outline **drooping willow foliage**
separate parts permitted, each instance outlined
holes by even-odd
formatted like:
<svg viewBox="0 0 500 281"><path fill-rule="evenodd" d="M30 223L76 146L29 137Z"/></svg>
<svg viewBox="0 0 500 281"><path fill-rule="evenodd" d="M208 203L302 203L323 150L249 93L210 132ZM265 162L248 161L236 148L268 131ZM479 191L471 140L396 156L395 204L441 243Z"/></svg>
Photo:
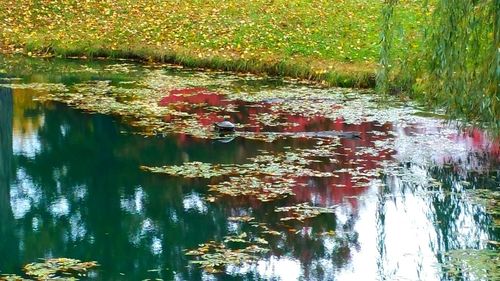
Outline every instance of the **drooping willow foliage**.
<svg viewBox="0 0 500 281"><path fill-rule="evenodd" d="M471 121L477 121L496 129L500 129L500 97L499 93L500 73L500 0L436 0L423 3L422 24L418 29L419 36L408 37L409 31L398 33L398 20L395 16L401 3L396 0L386 0L382 13L381 53L380 66L377 78L378 90L385 94L403 90L408 92L431 104L444 105L452 117L463 117ZM397 46L392 42L398 38L402 43ZM419 46L416 48L406 48L405 46Z"/></svg>
<svg viewBox="0 0 500 281"><path fill-rule="evenodd" d="M390 82L391 84L390 75L392 66L391 65L391 51L393 44L394 26L395 24L393 18L394 10L397 0L387 0L382 9L382 25L381 38L380 45L381 43L380 58L380 67L377 73L377 91L386 94L390 91Z"/></svg>

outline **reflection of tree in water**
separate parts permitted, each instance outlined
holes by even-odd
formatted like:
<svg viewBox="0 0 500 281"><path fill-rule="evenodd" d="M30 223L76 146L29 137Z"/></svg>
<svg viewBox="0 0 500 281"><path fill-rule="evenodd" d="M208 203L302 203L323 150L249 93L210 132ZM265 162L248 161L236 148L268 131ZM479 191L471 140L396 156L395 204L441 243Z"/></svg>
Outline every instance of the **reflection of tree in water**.
<svg viewBox="0 0 500 281"><path fill-rule="evenodd" d="M48 254L62 256L71 255L83 259L97 259L107 269L106 274L117 277L121 271L128 272L132 269L137 269L137 274L143 274L156 265L162 255L176 257L177 259L160 259L175 261L182 255L178 252L170 255L171 248L162 248L157 245L167 245L166 241L171 238L163 228L167 228L171 225L161 225L160 220L150 216L148 208L143 201L147 200L147 195L138 191L143 190L139 185L144 178L137 169L143 159L154 158L153 155L168 155L172 158L178 157L174 144L168 140L154 142L153 146L149 146L142 138L122 136L111 118L85 116L73 111L56 106L56 110L44 111L46 123L38 130L41 150L35 155L16 155L15 159L18 164L17 172L23 171L24 181L29 178L28 184L35 194L27 195L33 197L21 218L23 223L19 232L25 248L24 253L27 260L33 260ZM177 193L172 205L160 206L164 208L182 211L182 193ZM126 198L135 197L132 215L127 214ZM211 229L213 222L200 220L193 227ZM134 155L133 150L143 150L142 154ZM137 237L133 237L133 230L140 230ZM181 239L173 244L183 247ZM171 193L167 186L161 188ZM153 209L161 214L165 212ZM186 231L180 227L179 232ZM128 145L134 149L127 149Z"/></svg>
<svg viewBox="0 0 500 281"><path fill-rule="evenodd" d="M9 253L14 257L17 252L17 245L14 243L6 243L3 241L14 241L13 233L10 228L14 222L11 209L10 198L10 186L12 171L12 110L13 102L11 89L0 87L0 238L0 253ZM5 267L14 266L11 264L16 262L11 259L5 259L6 254L2 254L0 258L0 264Z"/></svg>
<svg viewBox="0 0 500 281"><path fill-rule="evenodd" d="M11 172L12 141L12 93L10 89L2 87L0 87L0 184L1 182L0 193L1 206L7 209L10 209L9 196L9 187ZM5 210L2 210L1 215L8 214Z"/></svg>
<svg viewBox="0 0 500 281"><path fill-rule="evenodd" d="M43 113L46 121L37 133L41 149L35 154L16 154L14 159L17 164L17 183L13 185L15 192L25 199L24 209L17 215L21 223L16 231L23 246L24 263L47 255L71 256L87 260L98 259L106 270L102 272L112 277L119 276L119 272L133 272L139 278L155 267L175 269L183 268L186 263L183 250L194 247L199 243L222 236L225 229L225 216L216 208L209 208L205 214L184 211L183 198L185 191L176 180L169 181L144 174L137 168L149 160L155 164L182 161L183 154L188 153L205 160L214 158L212 152L198 143L198 148L188 146L184 151L179 150L174 139L159 139L145 140L141 137L122 135L111 118L85 116L57 105L54 110L47 110ZM231 157L231 153L220 153L218 157Z"/></svg>
<svg viewBox="0 0 500 281"><path fill-rule="evenodd" d="M412 168L412 164L407 164L401 173L411 175L412 171L425 168L426 178L433 178L441 184L439 188L417 182L404 181L397 177L387 177L383 180L387 185L386 190L379 195L377 202L377 224L376 228L378 257L377 262L378 275L391 279L398 272L400 265L396 262L399 252L386 240L390 237L394 238L394 228L389 225L394 223L395 212L400 212L404 219L414 222L423 219L433 227L419 229L418 237L414 242L412 237L402 238L419 246L419 253L412 253L414 262L419 265L415 267L417 276L425 276L427 268L425 264L434 259L436 264L442 264L447 260L445 253L452 250L463 249L482 249L490 247L487 241L497 241L500 234L498 228L490 227L493 225L491 216L486 213L485 208L464 199L464 190L486 187L492 176L488 174L478 175L474 170L466 175L456 173L453 165L446 167L438 166L416 167ZM421 207L412 210L411 203ZM456 162L452 164L460 166L465 163ZM470 157L474 157L475 153L471 152ZM405 235L403 230L399 235Z"/></svg>
<svg viewBox="0 0 500 281"><path fill-rule="evenodd" d="M295 179L301 183L306 184L306 187L293 188L296 195L272 204L264 203L252 198L224 198L224 205L229 207L227 216L234 216L251 213L258 222L265 222L272 228L286 234L283 238L271 239L271 256L278 258L292 258L299 262L303 272L304 278L322 280L329 277L335 272L349 263L353 252L361 250L354 227L358 219L358 196L362 195L369 188L355 187L351 176L342 174L338 177L324 178L315 178L305 177ZM334 171L353 166L352 160L357 158L356 153L358 147L374 147L373 140L378 137L369 136L373 131L382 132L390 131L391 126L378 126L372 123L366 123L356 126L347 126L336 129L357 130L368 137L357 143L351 140L342 140L342 144L336 151L337 161L333 163L318 163L313 165L315 170L326 171ZM323 206L341 205L343 220L339 221L335 215L327 214L299 223L287 222L283 224L278 221L283 216L274 212L275 205L284 206L294 205L302 202L312 202L316 205ZM381 151L381 154L364 157L362 166L368 170L378 168L382 160L390 159L391 155L386 151ZM325 128L315 123L316 119L310 119L313 123L305 126ZM331 231L335 231L335 235L327 235ZM291 231L282 224L288 225ZM322 119L319 123L324 123ZM299 144L290 146L295 147Z"/></svg>
<svg viewBox="0 0 500 281"><path fill-rule="evenodd" d="M440 222L437 227L438 247L440 251L447 251L464 248L482 248L480 241L485 241L490 240L497 241L500 236L500 229L492 227L492 216L486 213L484 207L478 204L472 204L463 200L463 193L467 190L479 189L489 187L495 187L494 182L500 182L498 171L496 173L479 173L472 171L465 176L462 174L456 174L453 167L439 167L429 170L432 176L441 182L443 190L448 193L443 196L436 196L432 198L432 205L434 209L435 220ZM462 240L460 236L464 232L468 233L469 239ZM472 237L476 237L481 239L470 239Z"/></svg>
<svg viewBox="0 0 500 281"><path fill-rule="evenodd" d="M279 201L279 205L291 205L302 202L313 202L318 205L344 204L344 213L347 218L340 222L334 215L323 215L302 223L286 223L296 231L289 232L279 224L280 215L274 212L275 204L264 204L244 198L226 198L221 202L210 204L201 199L206 193L207 180L186 181L143 173L137 168L141 165L155 165L176 164L186 161L201 161L219 163L241 163L261 149L279 151L283 146L304 147L303 140L281 140L273 144L242 140L224 144L186 139L180 143L176 137L143 139L139 136L123 135L111 117L83 115L59 105L33 114L38 117L43 114L45 121L34 130L40 147L35 154L15 154L13 161L16 166L16 181L11 188L25 204L25 209L15 211L19 224L7 224L16 229L17 238L23 246L23 263L47 255L66 256L89 260L98 260L102 265L102 279L112 279L127 271L127 280L143 279L148 270L157 268L170 269L163 279L172 279L172 271L178 271L183 279L200 279L200 271L184 269L187 263L183 250L196 248L198 244L211 240L221 241L232 227L226 217L251 213L259 222L267 222L286 235L281 238L269 238L272 255L276 257L290 257L300 262L306 278L324 280L337 269L344 267L359 248L355 226L358 220L358 199L367 189L353 186L349 175L325 179L303 179L309 187L295 190L297 196ZM369 123L342 126L342 122L327 123L322 119L310 119L311 123L301 122L303 128L321 128L360 131L364 137L360 141L342 140L337 163L319 164L314 168L330 170L352 167L357 147L373 147L374 136L367 137L371 131L387 132L393 128L389 125L379 126ZM458 200L437 201L435 208L438 217L433 221L450 220L440 224L443 242L456 229L453 217L460 214ZM384 257L385 199L381 197L377 211L380 259ZM367 169L377 168L381 160L390 159L391 153L383 151L378 155L363 157ZM317 235L331 230L338 231L337 236ZM412 192L412 186L406 190L393 192ZM5 200L12 202L7 193Z"/></svg>
<svg viewBox="0 0 500 281"><path fill-rule="evenodd" d="M12 90L8 88L0 87L0 183L7 183L6 187L8 187L10 176L10 164L12 152Z"/></svg>
<svg viewBox="0 0 500 281"><path fill-rule="evenodd" d="M210 205L198 198L206 192L206 182L191 182L186 186L182 180L163 178L142 173L138 168L142 164L180 163L188 155L196 160L219 162L240 162L256 153L258 149L269 147L266 143L235 142L223 147L216 143L207 142L191 145L187 142L180 150L175 138L144 139L138 136L123 135L111 118L83 115L73 110L68 110L61 106L56 106L43 112L45 122L36 130L40 149L34 154L16 154L14 158L17 165L17 183L13 185L18 195L26 188L30 189L28 204L17 216L22 223L17 231L20 240L24 246L24 260L28 261L48 255L68 256L89 260L98 259L105 269L102 273L117 277L120 271L133 272L138 278L157 265L163 268L177 269L185 267L187 261L183 251L209 240L221 240L227 233L227 216L240 208L227 203ZM307 266L322 258L338 258L339 267L349 257L348 248L339 248L335 254L325 248L320 239L299 233L287 235L284 240L286 248L276 250L276 255L290 253ZM336 227L335 218L325 216L313 220L306 226L317 232L326 231ZM268 211L254 210L262 217L269 213L276 217L272 206ZM201 210L186 208L187 204L202 204ZM213 149L220 149L220 153L214 156ZM196 278L198 273L190 271L191 277Z"/></svg>
<svg viewBox="0 0 500 281"><path fill-rule="evenodd" d="M16 116L13 120L13 124L12 128L15 135L28 136L32 134L36 134L38 130L44 123L44 118L43 114L39 114L42 112L42 105L32 99L36 96L36 92L32 90L28 89L15 89L12 90L14 98L13 111L13 116ZM21 139L30 139L28 137Z"/></svg>

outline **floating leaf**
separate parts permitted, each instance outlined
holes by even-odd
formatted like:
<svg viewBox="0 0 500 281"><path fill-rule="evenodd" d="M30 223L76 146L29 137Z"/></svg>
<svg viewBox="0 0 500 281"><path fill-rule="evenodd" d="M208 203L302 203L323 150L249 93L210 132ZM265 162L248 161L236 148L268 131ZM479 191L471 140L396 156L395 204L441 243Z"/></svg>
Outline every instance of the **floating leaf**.
<svg viewBox="0 0 500 281"><path fill-rule="evenodd" d="M239 216L237 217L229 217L228 219L229 221L242 222L249 222L254 220L256 218L249 216Z"/></svg>
<svg viewBox="0 0 500 281"><path fill-rule="evenodd" d="M15 275L3 275L1 276L0 277L0 281L33 281L29 279L26 279L22 277Z"/></svg>

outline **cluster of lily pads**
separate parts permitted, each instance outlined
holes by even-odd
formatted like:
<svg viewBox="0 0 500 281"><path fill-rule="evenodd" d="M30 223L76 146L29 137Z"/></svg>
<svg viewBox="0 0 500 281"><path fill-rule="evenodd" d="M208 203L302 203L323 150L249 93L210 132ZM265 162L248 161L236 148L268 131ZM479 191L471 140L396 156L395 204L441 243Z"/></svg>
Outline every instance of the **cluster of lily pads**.
<svg viewBox="0 0 500 281"><path fill-rule="evenodd" d="M321 214L330 213L334 213L335 210L334 207L322 207L312 206L308 202L304 203L301 203L293 206L279 207L274 210L277 212L285 212L290 216L279 219L282 221L294 220L301 221L319 216Z"/></svg>
<svg viewBox="0 0 500 281"><path fill-rule="evenodd" d="M445 260L443 267L448 276L452 279L481 280L500 280L500 258L497 250L487 249L478 250L472 249L466 249L462 250L453 250L445 253Z"/></svg>
<svg viewBox="0 0 500 281"><path fill-rule="evenodd" d="M492 216L493 220L493 224L496 228L500 228L500 191L485 189L477 189L475 190L471 190L467 191L467 195L472 201L482 205L486 207L486 212ZM496 242L498 246L500 243Z"/></svg>
<svg viewBox="0 0 500 281"><path fill-rule="evenodd" d="M220 272L228 265L239 265L255 261L260 258L261 255L267 253L269 249L261 246L268 244L267 240L257 237L251 237L245 232L235 235L231 235L225 236L222 242L211 241L199 245L197 249L187 251L185 255L192 256L197 256L196 260L191 261L192 263L197 264L206 271L210 273L216 273Z"/></svg>
<svg viewBox="0 0 500 281"><path fill-rule="evenodd" d="M23 269L25 273L30 278L26 278L15 275L6 275L0 276L0 280L9 281L52 280L59 280L63 281L78 280L75 276L81 277L86 275L90 269L97 267L97 263L93 261L89 262L83 262L77 259L63 258L53 258L51 259L47 259L42 262L36 262L25 265Z"/></svg>
<svg viewBox="0 0 500 281"><path fill-rule="evenodd" d="M286 197L294 194L291 188L305 185L298 182L296 178L307 177L338 177L335 171L320 171L310 168L310 165L314 163L321 163L325 158L334 157L339 144L337 140L329 143L330 144L321 143L322 148L317 150L313 149L303 149L287 150L281 153L275 154L264 152L254 157L249 158L250 163L242 164L214 164L198 162L189 162L179 165L156 167L140 166L145 171L189 178L217 178L226 177L221 182L209 185L209 190L213 192L216 197L224 195L231 196L252 196L261 201L265 202ZM215 198L209 196L209 201L214 201Z"/></svg>
<svg viewBox="0 0 500 281"><path fill-rule="evenodd" d="M208 273L221 273L228 265L241 265L254 263L271 250L269 244L267 237L281 237L284 233L273 229L265 223L255 221L255 218L251 216L236 216L227 218L232 222L246 224L258 232L241 232L237 234L224 236L219 242L215 241L210 241L206 243L200 244L197 248L186 251L186 255L196 257L190 262L198 265ZM281 213L283 212L290 216L281 219L282 222L293 220L302 222L307 219L311 219L321 214L332 213L333 207L328 208L312 206L307 203L301 203L296 205L278 208L274 212ZM288 232L297 233L301 231L281 224L281 227L285 227ZM322 235L335 235L335 231L330 231L319 234Z"/></svg>
<svg viewBox="0 0 500 281"><path fill-rule="evenodd" d="M267 177L261 178L249 176L240 176L238 177L232 177L228 180L217 184L209 185L209 191L215 192L217 195L240 196L251 196L262 202L266 202L287 197L287 196L294 195L292 188L296 183L294 179L286 179L274 177ZM217 197L208 197L207 201L215 201Z"/></svg>

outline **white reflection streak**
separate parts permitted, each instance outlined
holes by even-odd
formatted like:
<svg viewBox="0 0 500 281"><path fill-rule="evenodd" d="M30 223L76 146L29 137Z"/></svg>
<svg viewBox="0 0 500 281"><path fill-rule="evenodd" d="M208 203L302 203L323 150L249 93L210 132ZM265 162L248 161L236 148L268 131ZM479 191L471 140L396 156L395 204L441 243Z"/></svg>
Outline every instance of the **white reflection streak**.
<svg viewBox="0 0 500 281"><path fill-rule="evenodd" d="M292 281L295 280L300 280L301 276L302 276L301 263L299 260L286 257L280 257L272 256L268 259L265 259L258 261L256 266L251 264L246 264L239 266L230 265L226 269L227 272L232 275L239 274L245 274L254 270L256 270L258 275L259 275L259 279Z"/></svg>
<svg viewBox="0 0 500 281"><path fill-rule="evenodd" d="M359 210L359 215L354 230L359 234L358 239L360 245L361 251L352 251L351 254L352 259L349 265L341 269L336 276L338 280L376 280L377 272L377 268L376 263L378 256L376 244L376 213L377 211L376 204L370 199L371 204L366 204L361 208Z"/></svg>
<svg viewBox="0 0 500 281"><path fill-rule="evenodd" d="M87 232L84 221L83 220L80 212L77 212L71 216L70 221L69 219L70 225L71 238L74 242L84 238Z"/></svg>
<svg viewBox="0 0 500 281"><path fill-rule="evenodd" d="M36 232L38 231L40 226L40 222L38 218L36 217L35 216L32 220L32 229Z"/></svg>
<svg viewBox="0 0 500 281"><path fill-rule="evenodd" d="M398 136L394 142L394 147L397 152L396 159L403 163L410 162L412 166L403 173L386 181L391 193L382 195L377 202L372 196L367 196L365 203L359 210L359 215L355 225L355 231L359 234L358 241L362 251L352 251L350 264L335 275L337 280L375 280L379 279L396 280L440 280L441 276L437 256L446 250L440 243L445 239L451 241L450 247L454 249L484 248L489 234L479 227L474 215L480 212L476 207L466 202L451 202L456 208L451 227L447 226L449 233L442 234L441 229L432 200L439 200L436 205L446 204L442 198L434 199L425 194L432 178L428 171L429 167L451 160L465 163L471 148L469 144L458 143L451 138L457 131L449 128L429 129L409 136L401 128L397 128ZM340 223L345 220L346 210L338 208L337 218ZM384 221L377 222L381 215ZM451 197L451 201L460 199ZM419 195L418 191L425 192ZM374 191L373 186L369 192Z"/></svg>
<svg viewBox="0 0 500 281"><path fill-rule="evenodd" d="M146 220L145 218L141 224L140 231L140 236L144 236L148 234L148 233L152 233L154 232L156 227L155 227L154 223L151 219L147 218Z"/></svg>
<svg viewBox="0 0 500 281"><path fill-rule="evenodd" d="M209 210L205 202L200 196L198 193L192 192L184 197L183 202L183 206L186 211L193 210L197 211L199 213L205 213Z"/></svg>
<svg viewBox="0 0 500 281"><path fill-rule="evenodd" d="M50 209L51 214L55 217L59 217L68 215L69 213L69 202L65 197L61 197L51 204Z"/></svg>
<svg viewBox="0 0 500 281"><path fill-rule="evenodd" d="M10 204L12 209L13 215L15 219L20 219L24 217L31 209L33 205L38 205L41 199L42 193L39 187L37 187L23 169L18 169L16 175L16 183L11 187L10 192Z"/></svg>
<svg viewBox="0 0 500 281"><path fill-rule="evenodd" d="M301 264L298 260L285 257L280 258L273 256L269 260L265 261L259 261L257 265L257 270L260 276L268 279L277 277L280 280L299 280L301 273Z"/></svg>
<svg viewBox="0 0 500 281"><path fill-rule="evenodd" d="M41 143L36 131L30 134L23 134L22 132L18 132L14 131L13 134L13 155L21 155L25 156L29 158L34 158L41 150Z"/></svg>
<svg viewBox="0 0 500 281"><path fill-rule="evenodd" d="M74 196L77 200L84 200L86 198L87 194L87 187L84 185L77 185L79 186L75 186L73 190Z"/></svg>
<svg viewBox="0 0 500 281"><path fill-rule="evenodd" d="M160 255L163 251L162 246L161 239L157 237L153 237L151 246L151 250L154 255Z"/></svg>
<svg viewBox="0 0 500 281"><path fill-rule="evenodd" d="M434 223L428 216L429 208L426 201L422 198L411 196L404 198L398 198L393 202L387 202L384 227L385 231L386 250L385 269L386 274L394 273L396 278L405 278L410 280L414 279L418 276L423 280L439 280L439 273L435 266L438 261L436 257L435 249L430 246L437 241Z"/></svg>
<svg viewBox="0 0 500 281"><path fill-rule="evenodd" d="M60 125L60 129L59 127L61 135L64 137L66 136L68 131L69 131L70 126L67 124L64 124Z"/></svg>
<svg viewBox="0 0 500 281"><path fill-rule="evenodd" d="M147 198L145 193L142 188L140 186L136 188L134 193L133 198L123 198L123 196L120 200L120 205L121 209L130 213L131 214L139 214L142 212L144 204Z"/></svg>

